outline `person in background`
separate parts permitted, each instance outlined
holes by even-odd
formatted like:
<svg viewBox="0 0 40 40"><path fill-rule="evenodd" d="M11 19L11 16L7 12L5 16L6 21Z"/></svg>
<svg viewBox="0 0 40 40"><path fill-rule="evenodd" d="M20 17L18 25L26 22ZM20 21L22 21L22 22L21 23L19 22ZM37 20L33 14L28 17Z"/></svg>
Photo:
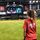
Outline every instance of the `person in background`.
<svg viewBox="0 0 40 40"><path fill-rule="evenodd" d="M10 6L8 2L7 3L6 7L9 7Z"/></svg>
<svg viewBox="0 0 40 40"><path fill-rule="evenodd" d="M24 40L37 40L36 29L36 20L35 15L33 10L29 10L27 13L28 15L27 19L24 20L23 31L24 29Z"/></svg>
<svg viewBox="0 0 40 40"><path fill-rule="evenodd" d="M12 5L13 5L14 8L16 5L16 3L14 1Z"/></svg>
<svg viewBox="0 0 40 40"><path fill-rule="evenodd" d="M23 14L27 14L28 9L29 10L28 6L26 6L25 5Z"/></svg>

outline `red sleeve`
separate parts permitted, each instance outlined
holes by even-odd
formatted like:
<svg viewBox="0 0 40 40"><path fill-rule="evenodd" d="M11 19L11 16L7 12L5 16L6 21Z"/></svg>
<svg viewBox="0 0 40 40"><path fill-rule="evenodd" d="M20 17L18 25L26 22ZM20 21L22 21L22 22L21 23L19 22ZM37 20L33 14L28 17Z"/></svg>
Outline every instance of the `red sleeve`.
<svg viewBox="0 0 40 40"><path fill-rule="evenodd" d="M24 29L26 32L27 24L27 20L24 20L23 30Z"/></svg>

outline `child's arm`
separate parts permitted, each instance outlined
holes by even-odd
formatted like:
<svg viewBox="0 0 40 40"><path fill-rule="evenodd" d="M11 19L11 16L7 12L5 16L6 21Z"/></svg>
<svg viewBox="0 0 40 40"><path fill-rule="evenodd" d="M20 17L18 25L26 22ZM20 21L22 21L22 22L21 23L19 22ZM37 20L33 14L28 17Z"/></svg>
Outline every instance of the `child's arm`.
<svg viewBox="0 0 40 40"><path fill-rule="evenodd" d="M26 36L26 34L27 22L26 23L27 19L26 21L25 19L23 27L24 31L24 40L25 40Z"/></svg>
<svg viewBox="0 0 40 40"><path fill-rule="evenodd" d="M24 31L26 31L26 27L27 23L26 25L26 20L24 20L24 24L23 27Z"/></svg>

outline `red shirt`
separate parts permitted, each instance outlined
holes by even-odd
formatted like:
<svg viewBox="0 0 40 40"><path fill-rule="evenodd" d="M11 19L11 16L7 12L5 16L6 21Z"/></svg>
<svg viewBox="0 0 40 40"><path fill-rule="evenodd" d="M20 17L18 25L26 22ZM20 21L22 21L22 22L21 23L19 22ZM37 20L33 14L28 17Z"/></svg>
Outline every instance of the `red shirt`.
<svg viewBox="0 0 40 40"><path fill-rule="evenodd" d="M31 23L31 19L26 19L24 22L24 26L23 27L26 32L26 38L29 39L27 38L36 39L36 23L34 22Z"/></svg>

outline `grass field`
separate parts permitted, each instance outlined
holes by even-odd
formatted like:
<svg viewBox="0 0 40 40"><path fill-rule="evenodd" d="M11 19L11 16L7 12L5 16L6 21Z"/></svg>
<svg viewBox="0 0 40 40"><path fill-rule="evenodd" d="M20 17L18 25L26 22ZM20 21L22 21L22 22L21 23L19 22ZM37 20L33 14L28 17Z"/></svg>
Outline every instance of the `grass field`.
<svg viewBox="0 0 40 40"><path fill-rule="evenodd" d="M0 40L23 40L23 21L25 20L0 20ZM40 19L38 19L37 22L37 39L40 40Z"/></svg>

